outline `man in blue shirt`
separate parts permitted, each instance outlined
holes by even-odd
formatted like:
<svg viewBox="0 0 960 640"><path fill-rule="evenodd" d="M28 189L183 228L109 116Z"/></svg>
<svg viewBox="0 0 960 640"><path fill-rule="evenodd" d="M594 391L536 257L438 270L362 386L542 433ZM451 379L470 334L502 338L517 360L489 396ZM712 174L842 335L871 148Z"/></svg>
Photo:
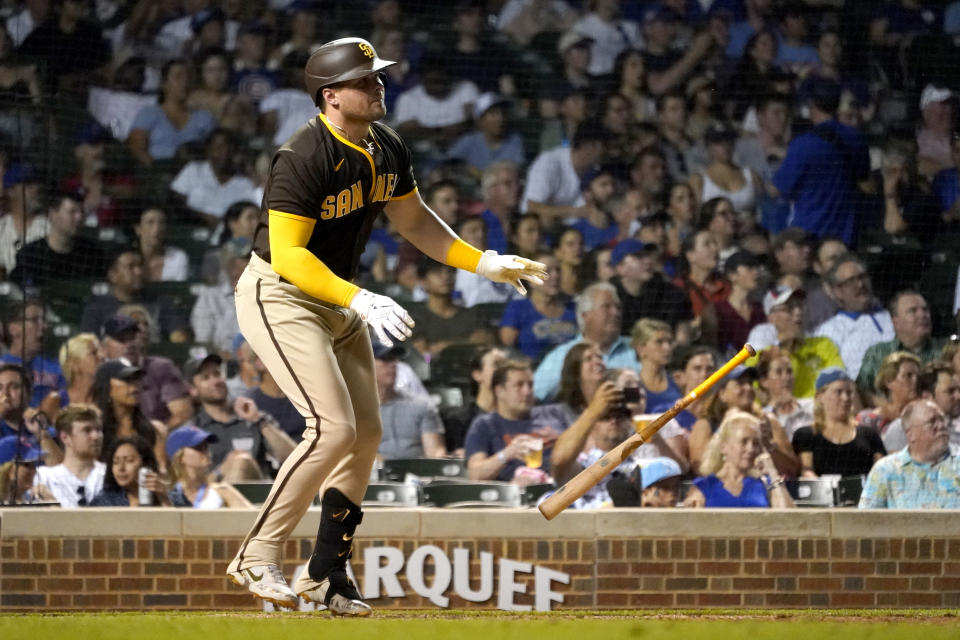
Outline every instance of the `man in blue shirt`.
<svg viewBox="0 0 960 640"><path fill-rule="evenodd" d="M553 397L559 387L562 365L567 353L579 342L587 342L597 347L603 355L605 365L610 368L629 368L639 371L639 363L635 352L628 339L620 335L622 313L620 301L613 285L605 282L598 282L587 287L577 298L577 321L581 331L575 338L556 347L546 355L534 373L534 393L538 401L547 401Z"/></svg>
<svg viewBox="0 0 960 640"><path fill-rule="evenodd" d="M0 362L22 365L31 377L33 390L30 402L30 407L38 407L49 394L57 392L60 396L60 406L66 406L69 402L66 392L67 384L58 362L41 354L43 337L45 326L42 306L39 302L27 300L10 306L4 320L4 332L10 352L0 357Z"/></svg>
<svg viewBox="0 0 960 640"><path fill-rule="evenodd" d="M869 472L859 503L859 508L883 508L904 509L935 508L960 509L960 456L951 454L949 446L949 426L943 411L932 400L924 399L912 402L904 409L902 420L908 443L907 447L878 461Z"/></svg>
<svg viewBox="0 0 960 640"><path fill-rule="evenodd" d="M502 254L507 252L510 230L510 222L517 210L521 195L520 188L519 165L509 161L500 161L490 164L483 172L481 182L484 203L486 208L481 215L486 225L486 249L496 251Z"/></svg>
<svg viewBox="0 0 960 640"><path fill-rule="evenodd" d="M835 81L819 77L811 82L809 97L810 117L813 127L806 133L797 137L790 143L785 159L773 178L774 187L793 205L789 226L799 226L818 237L837 236L850 246L854 243L857 226L858 183L869 177L870 163L867 147L858 131L834 120L839 105L841 89Z"/></svg>

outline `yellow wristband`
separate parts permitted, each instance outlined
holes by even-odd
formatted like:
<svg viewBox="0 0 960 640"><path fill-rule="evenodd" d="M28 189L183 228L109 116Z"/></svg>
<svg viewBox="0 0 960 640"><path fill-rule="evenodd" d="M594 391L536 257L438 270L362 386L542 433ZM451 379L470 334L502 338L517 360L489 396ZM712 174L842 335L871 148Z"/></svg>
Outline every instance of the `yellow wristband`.
<svg viewBox="0 0 960 640"><path fill-rule="evenodd" d="M450 266L471 272L475 272L478 264L482 256L482 252L459 238L456 238L449 248L444 262Z"/></svg>

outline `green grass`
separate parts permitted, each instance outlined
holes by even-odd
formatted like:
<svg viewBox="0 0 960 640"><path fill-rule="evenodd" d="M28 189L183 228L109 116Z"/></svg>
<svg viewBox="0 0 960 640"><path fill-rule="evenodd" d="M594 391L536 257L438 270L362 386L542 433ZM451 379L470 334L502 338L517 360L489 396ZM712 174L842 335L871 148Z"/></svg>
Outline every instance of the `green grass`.
<svg viewBox="0 0 960 640"><path fill-rule="evenodd" d="M954 640L960 636L960 618L951 610L724 610L563 611L548 613L511 613L496 611L379 611L373 618L362 620L331 619L327 613L290 613L270 614L239 612L88 614L84 613L0 615L0 638L7 640L222 640L256 640L278 638L285 640L320 640L325 638L393 640L478 640L513 639L584 640L624 638L686 640L766 640L789 639L818 640L822 638L849 640Z"/></svg>

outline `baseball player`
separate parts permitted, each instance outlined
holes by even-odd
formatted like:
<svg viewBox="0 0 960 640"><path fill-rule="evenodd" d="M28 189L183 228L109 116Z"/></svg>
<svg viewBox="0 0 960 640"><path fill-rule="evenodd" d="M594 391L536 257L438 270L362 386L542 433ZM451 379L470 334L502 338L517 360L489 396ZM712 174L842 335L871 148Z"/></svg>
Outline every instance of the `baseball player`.
<svg viewBox="0 0 960 640"><path fill-rule="evenodd" d="M523 279L539 284L546 275L544 265L520 257L483 253L463 241L424 204L417 189L408 148L393 130L377 122L386 115L381 71L395 62L380 59L367 40L345 37L325 44L312 54L305 66L306 87L322 112L293 135L274 155L254 241L254 253L235 290L240 330L290 400L307 420L302 441L282 465L270 493L226 573L256 596L284 607L296 607L299 597L325 605L334 615L367 616L371 611L345 573L354 534L363 517L360 507L382 435L369 327L385 346L410 337L413 320L393 299L360 288L351 282L376 217L384 211L397 231L431 258L514 286L524 294ZM291 590L280 571L282 546L319 491L321 495L321 522L310 563Z"/></svg>

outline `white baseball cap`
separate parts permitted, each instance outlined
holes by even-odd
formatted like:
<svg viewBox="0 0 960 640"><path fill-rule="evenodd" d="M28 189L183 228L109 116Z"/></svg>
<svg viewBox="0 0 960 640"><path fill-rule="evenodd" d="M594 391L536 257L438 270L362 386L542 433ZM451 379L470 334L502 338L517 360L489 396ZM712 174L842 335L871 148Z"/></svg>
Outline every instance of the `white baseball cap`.
<svg viewBox="0 0 960 640"><path fill-rule="evenodd" d="M948 88L938 87L932 84L929 84L923 89L920 100L920 109L922 110L933 103L943 102L949 100L953 95L952 91Z"/></svg>
<svg viewBox="0 0 960 640"><path fill-rule="evenodd" d="M767 293L763 299L763 305L764 313L769 316L770 312L777 307L786 303L796 294L806 298L806 293L801 289L794 289L786 285L778 285Z"/></svg>

